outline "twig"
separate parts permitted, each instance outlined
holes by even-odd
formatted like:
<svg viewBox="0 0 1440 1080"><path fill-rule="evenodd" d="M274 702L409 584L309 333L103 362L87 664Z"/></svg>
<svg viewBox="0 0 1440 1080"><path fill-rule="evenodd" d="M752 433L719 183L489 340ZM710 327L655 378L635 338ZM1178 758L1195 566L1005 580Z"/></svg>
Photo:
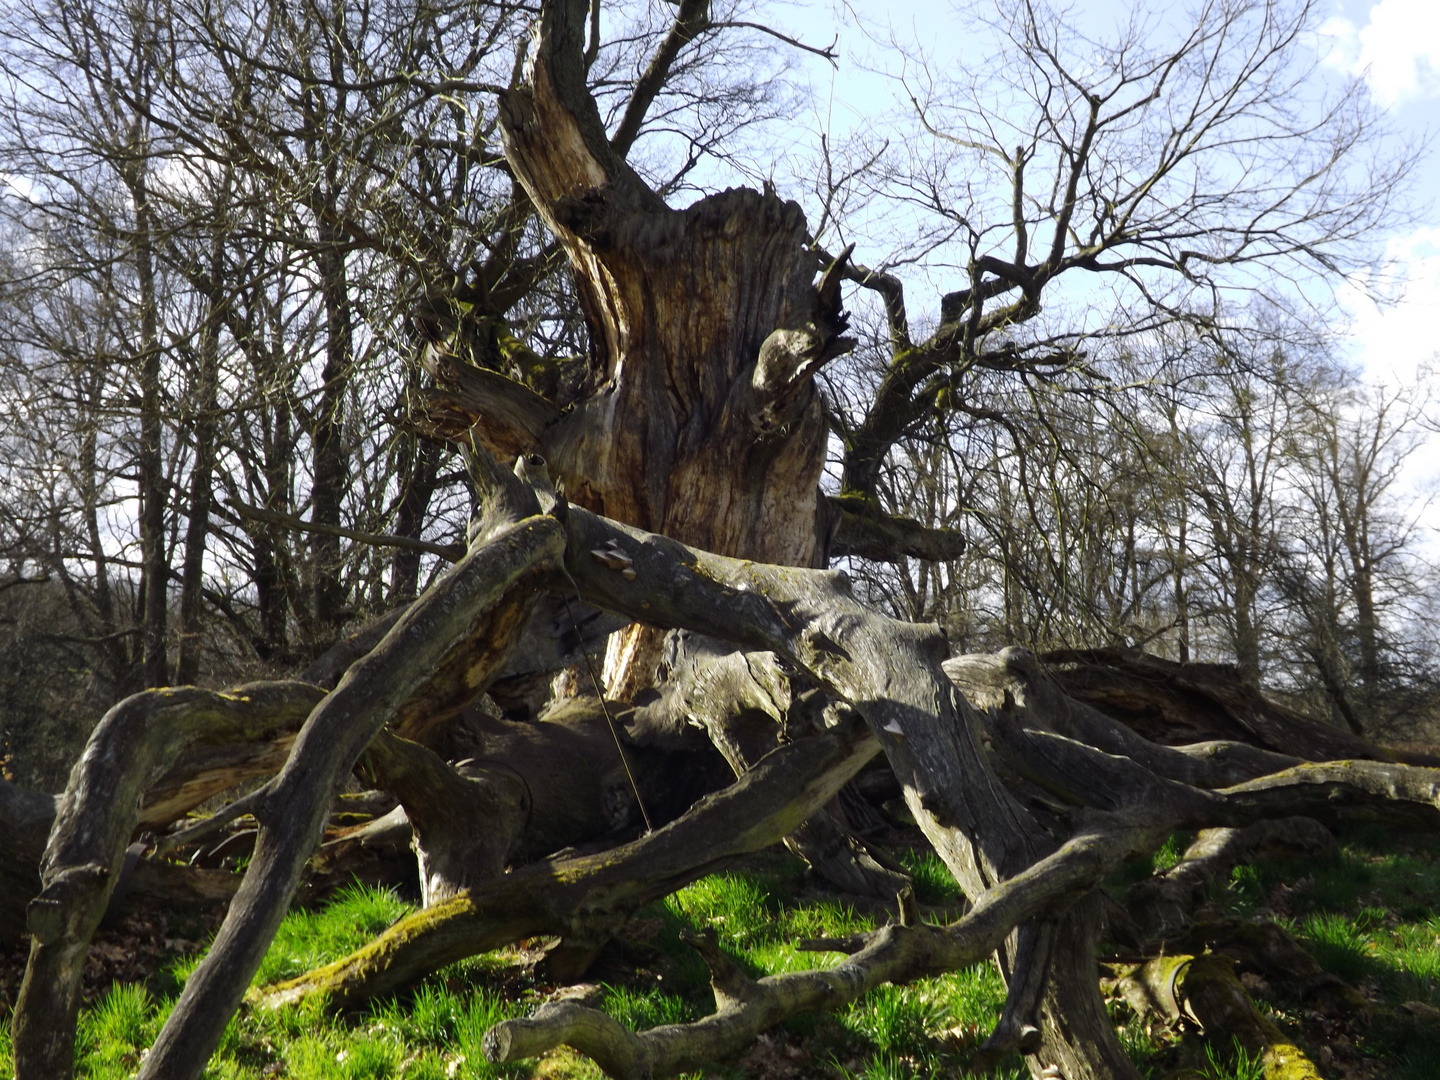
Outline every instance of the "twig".
<svg viewBox="0 0 1440 1080"><path fill-rule="evenodd" d="M236 800L199 823L161 838L157 841L153 855L157 857L177 848L206 836L251 810L262 801L268 789L268 784Z"/></svg>
<svg viewBox="0 0 1440 1080"><path fill-rule="evenodd" d="M392 534L373 534L343 527L309 522L280 512L254 507L228 497L223 503L243 517L281 526L298 531L345 537L370 545L402 548L430 553L451 562L457 562L465 556L466 548L459 544L440 544Z"/></svg>

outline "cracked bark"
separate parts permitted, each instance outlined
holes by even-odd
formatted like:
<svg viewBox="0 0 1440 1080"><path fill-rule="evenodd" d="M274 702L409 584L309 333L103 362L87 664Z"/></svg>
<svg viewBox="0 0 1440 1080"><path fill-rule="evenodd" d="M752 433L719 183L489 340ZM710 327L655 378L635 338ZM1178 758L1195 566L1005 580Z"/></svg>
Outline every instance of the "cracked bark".
<svg viewBox="0 0 1440 1080"><path fill-rule="evenodd" d="M254 809L262 824L254 856L213 946L191 979L142 1067L142 1077L198 1077L269 944L322 829L336 785L380 728L430 676L437 665L523 578L557 558L564 540L554 518L530 517L507 526L499 525L405 614L374 649L350 668L338 686L312 709L288 761ZM36 938L14 1022L17 1077L68 1077L71 1071L78 960L103 908L106 892L134 822L116 809L136 805L156 760L175 740L156 737L133 744L127 762L107 751L106 731L130 730L124 718L149 696L120 703L109 727L103 724L76 770L46 855L44 891L32 906L31 931ZM193 723L193 711L180 702L204 691L168 691L176 726ZM111 782L99 787L88 782L95 769L107 770ZM523 502L511 518L522 518Z"/></svg>

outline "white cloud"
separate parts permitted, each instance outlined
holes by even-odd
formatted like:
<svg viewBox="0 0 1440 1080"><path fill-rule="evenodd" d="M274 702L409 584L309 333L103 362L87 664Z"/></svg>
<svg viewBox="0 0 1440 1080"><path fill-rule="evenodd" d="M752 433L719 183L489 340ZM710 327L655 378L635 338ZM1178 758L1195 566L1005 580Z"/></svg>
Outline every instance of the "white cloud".
<svg viewBox="0 0 1440 1080"><path fill-rule="evenodd" d="M34 185L32 181L22 175L0 172L0 194L4 194L7 190L13 192L23 200L30 201L34 193Z"/></svg>
<svg viewBox="0 0 1440 1080"><path fill-rule="evenodd" d="M1385 107L1423 98L1440 96L1440 4L1433 0L1380 0L1370 8L1367 24L1362 27L1343 17L1330 18L1321 28L1322 35L1332 40L1327 62L1364 77L1376 102Z"/></svg>
<svg viewBox="0 0 1440 1080"><path fill-rule="evenodd" d="M1387 251L1389 303L1378 303L1368 295L1372 281L1354 277L1340 289L1340 301L1349 316L1348 334L1353 357L1362 364L1372 378L1391 383L1413 380L1419 365L1440 355L1440 327L1435 318L1440 309L1440 227L1427 227L1390 241Z"/></svg>

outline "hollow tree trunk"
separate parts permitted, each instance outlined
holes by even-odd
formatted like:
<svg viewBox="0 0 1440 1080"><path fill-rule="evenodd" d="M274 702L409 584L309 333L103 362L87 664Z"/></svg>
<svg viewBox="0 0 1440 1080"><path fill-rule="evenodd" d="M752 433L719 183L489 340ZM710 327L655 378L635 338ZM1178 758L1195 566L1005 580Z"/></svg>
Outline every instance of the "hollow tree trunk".
<svg viewBox="0 0 1440 1080"><path fill-rule="evenodd" d="M572 502L601 514L714 552L771 563L810 566L823 559L816 528L818 489L826 445L823 411L809 374L850 346L835 294L825 299L814 285L818 265L801 208L768 192L733 189L674 211L633 172L623 158L645 108L640 89L615 144L608 140L586 85L582 60L585 5L551 4L528 79L500 102L507 157L535 206L569 255L594 346L586 379L590 394L546 432L545 452ZM646 685L660 650L656 635L633 631L612 646L606 673L610 694L623 698Z"/></svg>

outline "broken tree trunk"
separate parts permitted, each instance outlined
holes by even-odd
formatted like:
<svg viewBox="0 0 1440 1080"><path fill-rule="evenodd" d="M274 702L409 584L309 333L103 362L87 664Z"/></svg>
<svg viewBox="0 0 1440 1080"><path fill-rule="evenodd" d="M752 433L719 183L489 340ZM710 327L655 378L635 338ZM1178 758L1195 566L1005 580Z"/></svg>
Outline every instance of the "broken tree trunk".
<svg viewBox="0 0 1440 1080"><path fill-rule="evenodd" d="M790 728L806 728L827 702L812 681L782 670L773 654L747 653L699 635L672 632L666 637L658 699L636 710L636 727L656 733L702 727L738 777L787 737ZM837 890L887 901L910 883L906 874L880 864L859 838L848 830L837 799L795 829L783 842Z"/></svg>
<svg viewBox="0 0 1440 1080"><path fill-rule="evenodd" d="M914 816L973 898L1032 866L1054 846L991 774L976 722L941 669L945 640L936 628L900 623L872 614L852 599L844 575L766 566L718 557L557 504L567 529L566 575L587 602L666 628L686 627L777 655L857 710L887 753ZM1131 1068L1104 1015L1088 930L1068 925L1064 936L1042 926L1026 932L1043 938L1037 949L1023 935L1007 955L1017 1010L1008 1011L1003 1037L1019 1041L1031 1027L1041 1028L1037 1060L1069 1069L1068 1075L1127 1076ZM363 971L366 986L393 985L384 969L404 967L407 979L438 955L453 956L454 940L442 921L429 921L398 934L386 948L342 962ZM1047 959L1071 974L1091 972L1050 989ZM328 976L310 987L335 986ZM479 939L472 931L467 936L471 948ZM1017 957L1035 962L1014 966Z"/></svg>
<svg viewBox="0 0 1440 1080"><path fill-rule="evenodd" d="M1434 756L1380 748L1352 732L1312 720L1266 697L1257 687L1245 683L1233 665L1174 662L1128 649L1058 650L1040 656L1065 694L1119 720L1152 743L1173 746L1214 741L1241 743L1304 760L1374 759L1432 766L1440 763Z"/></svg>
<svg viewBox="0 0 1440 1080"><path fill-rule="evenodd" d="M405 614L374 650L352 666L337 688L312 709L285 769L252 803L261 828L253 860L214 945L191 979L144 1065L142 1076L197 1077L269 944L322 829L336 786L374 735L431 676L458 641L465 640L520 580L557 559L564 542L554 518L536 517L506 526L496 523L461 562ZM167 746L165 738L145 739L127 762L106 753L105 732L120 729L126 703L109 729L102 724L76 771L45 857L46 892L32 905L31 932L37 936L14 1021L16 1069L22 1080L70 1076L76 999L70 972L104 906L105 894L135 821L122 808L136 805L152 771L151 759ZM171 691L170 705L181 727L193 721L185 700L203 691ZM116 774L107 789L89 783L93 771L108 769Z"/></svg>
<svg viewBox="0 0 1440 1080"><path fill-rule="evenodd" d="M1320 1072L1302 1050L1256 1007L1235 975L1233 961L1217 955L1163 956L1147 962L1121 980L1122 993L1139 1014L1156 1013L1169 1022L1185 1018L1196 1023L1219 1044L1222 1055L1231 1049L1225 1044L1232 1040L1250 1057L1259 1062L1264 1080L1321 1080Z"/></svg>
<svg viewBox="0 0 1440 1080"><path fill-rule="evenodd" d="M141 796L153 774L165 770L187 746L207 740L235 744L248 734L262 739L273 730L289 728L323 696L321 689L302 683L260 683L223 693L184 688L141 692L115 705L100 722L71 774L41 864L42 890L27 906L27 928L32 937L29 960L16 1005L12 1029L17 1078L66 1077L72 1075L74 1030L80 1002L80 979L88 944L106 909L132 833L139 820Z"/></svg>
<svg viewBox="0 0 1440 1080"><path fill-rule="evenodd" d="M337 786L384 724L394 716L459 642L467 639L520 581L553 564L564 541L555 519L537 515L482 535L467 556L412 606L375 649L349 669L339 685L308 718L285 769L267 786L265 800L254 810L261 823L260 836L244 880L207 956L191 977L141 1069L142 1080L197 1078L268 948L320 833Z"/></svg>
<svg viewBox="0 0 1440 1080"><path fill-rule="evenodd" d="M723 785L718 756L698 732L663 749L627 746L622 716L614 717L594 698L571 699L536 721L518 724L472 711L447 731L441 745L431 749L385 732L370 744L361 765L377 787L396 795L414 828L424 906L430 906L498 876L509 863L524 864L565 849L610 838L608 847L636 836L647 819L656 826L671 821L703 796Z"/></svg>

